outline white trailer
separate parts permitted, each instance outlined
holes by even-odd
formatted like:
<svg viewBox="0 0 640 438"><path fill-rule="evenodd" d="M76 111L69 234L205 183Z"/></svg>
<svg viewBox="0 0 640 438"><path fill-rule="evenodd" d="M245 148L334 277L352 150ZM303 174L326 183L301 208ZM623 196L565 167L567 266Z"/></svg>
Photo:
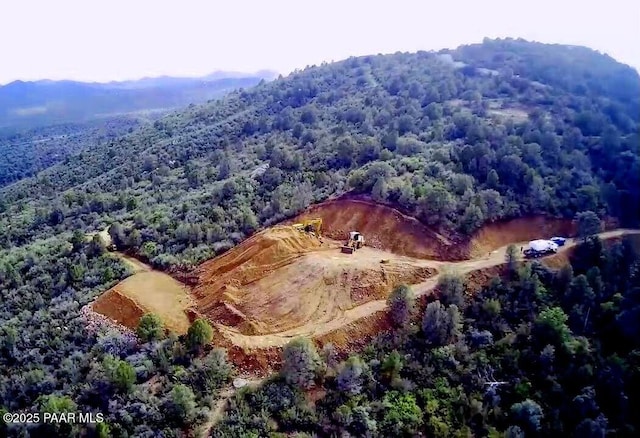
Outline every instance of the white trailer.
<svg viewBox="0 0 640 438"><path fill-rule="evenodd" d="M550 240L538 239L529 242L529 246L524 252L525 257L540 257L549 254L556 253L558 249L558 245L554 242Z"/></svg>

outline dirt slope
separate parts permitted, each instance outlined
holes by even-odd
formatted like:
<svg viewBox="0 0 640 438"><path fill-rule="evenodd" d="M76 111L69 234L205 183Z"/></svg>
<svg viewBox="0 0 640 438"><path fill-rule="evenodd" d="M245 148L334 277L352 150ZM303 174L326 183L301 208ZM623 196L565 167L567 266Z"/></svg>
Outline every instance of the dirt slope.
<svg viewBox="0 0 640 438"><path fill-rule="evenodd" d="M540 217L514 219L506 222L500 222L486 225L473 235L469 243L469 254L470 258L482 256L489 252L516 242L527 242L535 239L546 238L550 238L554 236L570 237L575 235L576 231L576 225L570 220L545 217L539 216Z"/></svg>
<svg viewBox="0 0 640 438"><path fill-rule="evenodd" d="M307 325L322 324L333 320L346 311L372 300L385 299L394 286L401 283L415 283L434 275L436 271L372 248L363 248L357 252L357 256L342 254L339 250L339 243L326 239L322 242L312 235L297 231L291 227L281 226L259 233L223 255L205 263L198 269L199 280L193 291L197 311L220 325L221 330L249 335L269 334L291 330Z"/></svg>
<svg viewBox="0 0 640 438"><path fill-rule="evenodd" d="M286 225L275 226L258 233L222 255L204 263L189 275L192 291L173 278L123 254L116 254L137 273L104 294L93 305L94 310L134 329L143 313L150 312L158 313L172 330L183 334L196 315L202 315L211 321L216 331L215 342L225 347L243 362L267 366L278 355L277 350L294 337L307 336L321 341L332 339L344 345L372 336L385 325L386 300L393 287L401 283L409 284L419 297L432 293L442 272L454 271L469 277L472 283L481 283L504 263L507 245L526 246L529 240L557 235L570 236L575 230L571 221L538 217L488 225L466 241L453 241L394 209L363 200L341 199L318 204L288 223L305 218L322 217L324 225L322 240ZM351 230L361 231L365 236L368 245L351 255L341 254L339 247ZM559 254L548 261L554 267L561 265L577 242L570 238ZM604 240L639 231L615 230L600 234ZM261 351L259 360L250 356L257 350ZM362 328L367 321L372 322L368 328Z"/></svg>
<svg viewBox="0 0 640 438"><path fill-rule="evenodd" d="M385 311L386 307L386 299L370 300L364 304L342 311L332 319L328 321L316 321L284 331L262 335L246 335L230 327L218 326L219 331L235 345L249 349L280 347L284 345L294 338L300 336L319 338L327 338L329 334L346 328L364 318L368 318L377 313ZM458 262L445 262L421 260L415 262L422 266L436 269L439 273L421 282L412 284L412 289L418 298L433 291L437 284L439 274L446 272L454 272L466 276L472 272L485 270L504 264L508 244L481 258ZM600 234L601 239L605 240L631 234L640 234L639 230L626 230L622 229L605 232ZM579 241L571 239L559 250L559 254L570 252ZM519 245L527 242L513 242Z"/></svg>
<svg viewBox="0 0 640 438"><path fill-rule="evenodd" d="M412 217L405 215L396 209L367 200L345 198L325 202L313 206L289 223L299 222L304 219L323 218L323 234L337 240L344 240L350 231L358 231L364 234L368 246L414 258L444 261L461 261L478 257L514 242L526 242L539 238L549 238L557 235L568 237L575 235L575 226L571 220L544 217L522 218L486 225L469 239L453 241Z"/></svg>
<svg viewBox="0 0 640 438"><path fill-rule="evenodd" d="M339 199L314 205L292 221L297 222L309 218L323 218L323 235L340 241L344 240L350 231L359 231L364 235L368 246L398 254L415 258L439 260L463 260L465 256L459 247L455 245L445 237L426 226L416 219L405 215L395 209L369 201L352 199Z"/></svg>
<svg viewBox="0 0 640 438"><path fill-rule="evenodd" d="M192 305L192 300L186 287L168 275L157 271L140 271L119 283L114 287L97 298L91 306L94 311L102 314L117 322L130 328L136 328L142 315L146 313L155 313L161 316L167 328L180 334L186 333L193 318L189 309Z"/></svg>

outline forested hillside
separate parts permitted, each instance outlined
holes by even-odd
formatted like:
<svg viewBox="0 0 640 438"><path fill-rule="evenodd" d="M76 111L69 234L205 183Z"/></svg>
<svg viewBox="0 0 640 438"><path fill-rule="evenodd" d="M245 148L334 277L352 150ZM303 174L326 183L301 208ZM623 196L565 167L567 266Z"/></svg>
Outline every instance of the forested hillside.
<svg viewBox="0 0 640 438"><path fill-rule="evenodd" d="M0 190L0 402L0 407L14 412L32 409L62 411L72 405L107 414L107 425L94 432L119 436L178 436L178 431L204 424L230 371L222 350L202 351L202 327L187 337L157 340L158 333L149 329L140 339L114 331L98 330L80 311L85 304L128 274L128 270L105 251L98 241L84 242L84 233L108 227L116 245L163 269L188 268L235 245L257 229L294 215L311 203L350 191L399 208L452 239L471 233L486 222L541 213L571 218L583 210L618 219L622 226L637 227L640 217L640 149L638 103L640 80L636 71L588 49L504 40L443 52L367 56L309 68L202 105L192 106L120 136L86 144L62 162ZM412 436L419 430L440 437L471 430L480 436L512 427L510 436L565 436L580 427L578 436L599 436L598 427L632 436L639 425L630 415L637 407L637 352L637 254L626 244L577 259L574 274L512 269L509 279L485 289L476 301L444 301L430 310L444 326L422 328L351 361L342 369L335 364L313 376L326 377L327 396L314 408L305 404L296 381L276 382L241 398L220 428L220 436L263 436L271 429L323 434L339 433ZM509 381L497 402L476 376L493 371L495 379ZM66 437L82 428L30 426L39 431ZM544 375L531 367L538 352L544 357ZM594 297L583 304L566 290ZM608 393L623 387L628 398ZM313 354L309 363L322 364Z"/></svg>
<svg viewBox="0 0 640 438"><path fill-rule="evenodd" d="M62 161L67 157L77 153L89 144L99 144L131 132L142 124L149 123L148 117L122 116L98 121L82 123L57 125L29 130L17 133L0 135L0 153L2 157L0 164L0 187L33 175L49 167Z"/></svg>
<svg viewBox="0 0 640 438"><path fill-rule="evenodd" d="M487 221L542 212L569 217L584 209L618 218L624 226L638 223L640 175L638 117L627 97L640 93L638 73L585 48L589 56L575 57L575 47L548 46L558 76L584 77L580 95L563 86L561 78L550 84L539 82L551 73L538 54L547 47L520 41L499 41L443 54L423 53L363 57L306 69L287 78L239 92L203 106L195 106L104 145L92 146L64 163L0 192L8 214L1 219L0 244L6 247L75 227L95 228L115 219L125 224L120 246L146 247L145 255L160 265L196 262L228 247L263 224L273 223L298 211L310 203L347 190L371 194L378 201L394 203L435 228L468 234ZM501 58L501 70L474 67L475 58L491 67ZM8 220L20 222L8 228ZM591 70L594 58L599 68Z"/></svg>

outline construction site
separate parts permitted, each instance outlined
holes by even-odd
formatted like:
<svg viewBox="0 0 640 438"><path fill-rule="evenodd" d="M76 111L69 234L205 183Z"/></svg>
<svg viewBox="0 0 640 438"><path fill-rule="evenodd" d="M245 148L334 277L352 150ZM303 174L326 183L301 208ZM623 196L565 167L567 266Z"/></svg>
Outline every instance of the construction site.
<svg viewBox="0 0 640 438"><path fill-rule="evenodd" d="M538 217L488 225L469 239L454 241L432 230L417 220L390 207L363 200L341 199L314 205L295 219L258 232L224 254L204 262L189 274L191 287L145 265L138 265L137 272L100 296L92 305L94 311L130 328L135 328L141 316L149 311L158 314L169 329L182 335L196 317L205 317L215 329L214 343L228 348L244 361L252 355L266 355L261 366L267 366L274 351L298 336L312 337L320 344L330 342L346 349L386 328L386 300L394 287L400 284L410 285L418 298L433 291L441 273L456 272L477 283L488 281L504 263L507 245L514 244L521 250L539 236L567 236L553 253L558 257L576 244L574 223L567 220ZM601 234L604 239L623 235L629 230L614 230Z"/></svg>

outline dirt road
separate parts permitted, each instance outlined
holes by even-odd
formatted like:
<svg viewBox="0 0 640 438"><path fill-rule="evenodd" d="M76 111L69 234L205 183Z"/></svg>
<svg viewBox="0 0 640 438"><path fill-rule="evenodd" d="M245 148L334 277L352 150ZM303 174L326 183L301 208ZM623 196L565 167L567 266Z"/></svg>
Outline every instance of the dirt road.
<svg viewBox="0 0 640 438"><path fill-rule="evenodd" d="M135 275L135 273L146 272L152 271L153 269L150 265L146 264L135 258L127 255L117 251L111 253L116 256L122 260L131 270Z"/></svg>
<svg viewBox="0 0 640 438"><path fill-rule="evenodd" d="M360 319L385 310L387 304L385 298L368 302L350 309L340 311L333 315L330 320L320 321L316 320L294 328L276 333L261 335L244 335L234 328L220 324L216 324L217 329L234 344L247 349L253 349L283 346L296 336L317 337L331 332ZM423 282L411 286L417 297L426 294L433 290L442 274L448 272L454 272L463 275L470 272L495 266L505 263L507 245L481 257L461 262L445 262L425 260L411 260L415 265L438 269L438 274ZM619 229L598 234L604 240L631 234L640 234L640 230ZM568 239L565 245L559 248L559 253L564 252L577 245L579 240L573 239ZM516 247L526 246L529 242L515 242ZM362 252L357 252L353 257L359 257Z"/></svg>
<svg viewBox="0 0 640 438"><path fill-rule="evenodd" d="M201 426L199 431L195 433L197 437L208 437L212 428L223 418L229 399L236 394L237 390L234 386L230 385L228 387L222 390L218 396L218 399L209 416L208 421ZM245 386L256 388L263 380L256 378L244 378L241 380L245 380Z"/></svg>

